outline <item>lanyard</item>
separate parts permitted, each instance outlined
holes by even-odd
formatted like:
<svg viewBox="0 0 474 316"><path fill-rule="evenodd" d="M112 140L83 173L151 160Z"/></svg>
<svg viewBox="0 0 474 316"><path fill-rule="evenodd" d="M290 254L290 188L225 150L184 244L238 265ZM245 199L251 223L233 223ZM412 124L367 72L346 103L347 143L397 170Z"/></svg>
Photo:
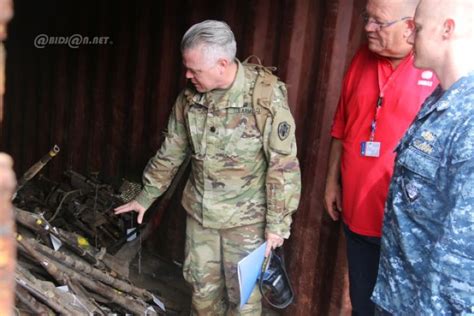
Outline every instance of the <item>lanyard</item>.
<svg viewBox="0 0 474 316"><path fill-rule="evenodd" d="M375 113L374 118L372 121L371 126L370 140L371 142L374 141L377 124L377 120L380 112L381 107L382 109L383 100L383 96L381 95L380 94L377 100Z"/></svg>
<svg viewBox="0 0 474 316"><path fill-rule="evenodd" d="M377 122L380 114L380 111L384 102L384 98L385 92L387 88L398 76L402 72L401 68L406 66L412 59L412 55L410 58L406 58L390 75L385 82L382 82L382 63L380 60L377 65L378 77L379 95L376 102L374 118L371 123L370 142L374 141L377 126Z"/></svg>

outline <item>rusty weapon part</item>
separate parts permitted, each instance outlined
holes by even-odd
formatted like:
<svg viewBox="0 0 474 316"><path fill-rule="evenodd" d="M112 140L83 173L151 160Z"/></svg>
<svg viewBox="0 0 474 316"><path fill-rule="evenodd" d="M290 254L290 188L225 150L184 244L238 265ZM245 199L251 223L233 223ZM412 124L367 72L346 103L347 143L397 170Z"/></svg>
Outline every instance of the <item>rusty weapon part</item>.
<svg viewBox="0 0 474 316"><path fill-rule="evenodd" d="M59 153L60 149L58 145L54 145L49 152L45 155L37 162L32 166L23 174L22 178L18 181L18 185L15 194L16 197L16 193L29 181L33 178L34 178L36 174L44 168L49 161Z"/></svg>

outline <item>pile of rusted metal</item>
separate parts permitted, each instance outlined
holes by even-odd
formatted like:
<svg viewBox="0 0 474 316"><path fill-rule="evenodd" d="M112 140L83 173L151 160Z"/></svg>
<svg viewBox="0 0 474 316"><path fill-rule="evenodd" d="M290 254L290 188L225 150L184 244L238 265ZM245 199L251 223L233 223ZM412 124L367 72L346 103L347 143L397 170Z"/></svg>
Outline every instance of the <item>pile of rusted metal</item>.
<svg viewBox="0 0 474 316"><path fill-rule="evenodd" d="M134 314L149 315L164 314L166 309L173 311L173 304L165 299L158 293L154 293L134 285L128 280L128 270L131 258L126 262L114 256L129 240L142 238L131 213L121 216L113 216L113 208L132 199L140 189L140 185L125 180L119 188L100 182L97 177L85 176L71 170L64 172L64 181L56 182L41 176L35 176L48 161L57 154L59 148L55 147L26 173L20 181L14 199L17 233L18 259L16 273L16 306L19 311L29 314L96 314L100 315L117 314ZM134 243L135 248L142 245Z"/></svg>

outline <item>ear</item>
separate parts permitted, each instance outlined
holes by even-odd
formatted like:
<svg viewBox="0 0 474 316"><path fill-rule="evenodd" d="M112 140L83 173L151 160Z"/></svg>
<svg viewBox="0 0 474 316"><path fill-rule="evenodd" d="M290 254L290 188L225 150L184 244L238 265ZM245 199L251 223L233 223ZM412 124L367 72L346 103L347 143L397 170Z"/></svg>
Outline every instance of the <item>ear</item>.
<svg viewBox="0 0 474 316"><path fill-rule="evenodd" d="M443 24L443 30L442 35L443 39L448 39L452 37L454 33L455 27L455 21L452 19L447 19Z"/></svg>
<svg viewBox="0 0 474 316"><path fill-rule="evenodd" d="M229 65L229 61L227 59L223 58L219 58L217 62L219 66L224 67L224 68L228 66Z"/></svg>
<svg viewBox="0 0 474 316"><path fill-rule="evenodd" d="M404 38L408 39L415 31L415 23L413 19L407 19L405 22L406 28L403 34L404 36Z"/></svg>
<svg viewBox="0 0 474 316"><path fill-rule="evenodd" d="M226 58L221 58L219 59L218 59L217 63L219 71L219 74L222 75L225 73L230 63Z"/></svg>

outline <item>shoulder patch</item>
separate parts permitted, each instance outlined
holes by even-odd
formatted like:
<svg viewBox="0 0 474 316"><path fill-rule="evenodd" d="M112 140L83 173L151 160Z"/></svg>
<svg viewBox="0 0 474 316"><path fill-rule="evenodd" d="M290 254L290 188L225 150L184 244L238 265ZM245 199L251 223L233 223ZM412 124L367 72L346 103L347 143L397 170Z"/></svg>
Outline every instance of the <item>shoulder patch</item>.
<svg viewBox="0 0 474 316"><path fill-rule="evenodd" d="M284 121L285 122L280 122L278 126L278 136L282 141L286 139L289 135L290 134L291 126L288 122Z"/></svg>
<svg viewBox="0 0 474 316"><path fill-rule="evenodd" d="M281 154L290 154L293 148L295 139L295 125L294 120L289 110L283 110L282 111L280 107L280 111L275 112L273 119L272 129L271 129L269 141L270 148L277 152Z"/></svg>

